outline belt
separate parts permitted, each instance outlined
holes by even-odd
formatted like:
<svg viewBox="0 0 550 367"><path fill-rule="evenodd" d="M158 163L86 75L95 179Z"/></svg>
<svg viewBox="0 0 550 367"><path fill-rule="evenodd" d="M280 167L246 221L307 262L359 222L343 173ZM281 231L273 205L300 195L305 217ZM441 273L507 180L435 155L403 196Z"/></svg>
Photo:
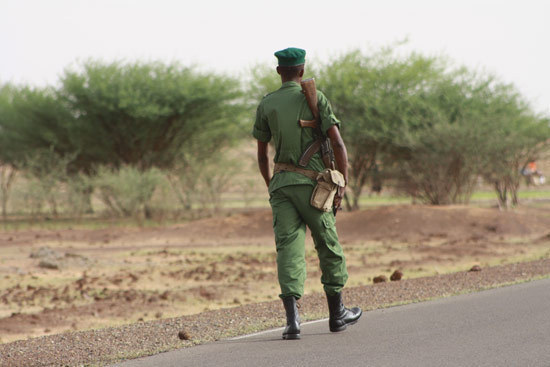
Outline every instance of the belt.
<svg viewBox="0 0 550 367"><path fill-rule="evenodd" d="M286 163L275 163L274 170L274 174L285 171L289 172L293 172L301 174L311 179L316 181L318 176L320 172L315 171L298 167L292 164Z"/></svg>

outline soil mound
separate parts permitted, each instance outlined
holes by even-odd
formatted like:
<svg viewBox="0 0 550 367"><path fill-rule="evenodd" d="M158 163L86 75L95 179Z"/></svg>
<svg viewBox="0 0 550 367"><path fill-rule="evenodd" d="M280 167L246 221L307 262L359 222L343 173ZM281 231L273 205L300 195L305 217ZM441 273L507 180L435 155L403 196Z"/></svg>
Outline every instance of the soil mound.
<svg viewBox="0 0 550 367"><path fill-rule="evenodd" d="M273 237L272 215L271 210L261 210L253 210L227 216L207 218L198 220L178 226L174 234L199 239L225 239L230 238L249 239L253 239L261 237Z"/></svg>
<svg viewBox="0 0 550 367"><path fill-rule="evenodd" d="M338 229L347 240L370 239L399 239L408 240L429 237L454 238L484 237L491 236L527 236L547 232L550 224L550 213L547 209L527 208L520 208L510 211L500 211L495 208L480 208L464 206L432 206L411 205L407 206L389 206L352 213L344 213L338 219Z"/></svg>
<svg viewBox="0 0 550 367"><path fill-rule="evenodd" d="M443 206L404 205L400 206L387 206L353 212L342 212L337 215L337 226L341 240L349 242L386 239L410 241L426 238L479 238L499 236L525 236L546 233L550 225L550 210L527 207L509 211L500 211L495 208L481 208L465 206ZM224 217L203 219L182 225L175 230L181 236L197 238L239 238L258 239L273 236L271 210L256 210Z"/></svg>
<svg viewBox="0 0 550 367"><path fill-rule="evenodd" d="M509 211L500 211L495 208L481 208L465 206L449 206L398 205L380 207L352 212L340 212L337 216L337 226L342 242L359 242L371 240L394 240L413 241L432 238L465 239L475 239L539 235L543 236L550 235L550 208L524 207ZM134 247L166 244L183 246L264 243L273 244L272 214L270 209L254 209L234 213L230 215L210 217L165 228L134 228L130 229L114 228L98 230L56 230L20 231L15 235L9 232L0 232L0 246L24 245L29 246L50 241L69 242L84 241L90 243L108 244L113 242Z"/></svg>

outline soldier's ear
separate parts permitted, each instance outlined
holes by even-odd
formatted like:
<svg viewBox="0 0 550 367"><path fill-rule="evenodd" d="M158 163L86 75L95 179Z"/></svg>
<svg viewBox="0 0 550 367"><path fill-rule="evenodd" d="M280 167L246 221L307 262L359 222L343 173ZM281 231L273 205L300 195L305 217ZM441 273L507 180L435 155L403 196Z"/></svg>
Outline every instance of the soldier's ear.
<svg viewBox="0 0 550 367"><path fill-rule="evenodd" d="M299 76L300 78L303 77L305 70L306 69L302 67L299 72Z"/></svg>
<svg viewBox="0 0 550 367"><path fill-rule="evenodd" d="M280 68L278 65L276 68L277 73L280 75L281 75Z"/></svg>

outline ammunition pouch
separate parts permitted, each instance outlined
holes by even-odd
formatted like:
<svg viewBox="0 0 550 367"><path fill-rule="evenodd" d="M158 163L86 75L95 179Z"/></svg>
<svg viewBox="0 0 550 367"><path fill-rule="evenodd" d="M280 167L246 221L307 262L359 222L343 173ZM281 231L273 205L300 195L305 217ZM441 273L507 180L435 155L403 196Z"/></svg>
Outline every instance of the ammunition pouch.
<svg viewBox="0 0 550 367"><path fill-rule="evenodd" d="M326 169L317 175L317 184L314 189L309 203L315 208L325 212L329 212L333 210L333 201L339 187L345 187L345 180L343 175L338 170Z"/></svg>

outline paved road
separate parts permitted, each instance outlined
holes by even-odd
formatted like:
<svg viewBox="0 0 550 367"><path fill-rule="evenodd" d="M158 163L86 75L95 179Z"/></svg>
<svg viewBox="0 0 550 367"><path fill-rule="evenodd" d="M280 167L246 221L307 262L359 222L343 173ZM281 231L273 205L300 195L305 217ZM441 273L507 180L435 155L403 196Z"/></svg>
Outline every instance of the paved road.
<svg viewBox="0 0 550 367"><path fill-rule="evenodd" d="M408 305L364 313L360 322L342 333L333 334L328 331L328 320L302 325L302 339L297 341L285 341L280 339L281 329L273 330L237 339L222 341L125 362L116 366L127 367L160 366L166 367L177 366L336 366L491 366L550 366L550 279L428 302Z"/></svg>

